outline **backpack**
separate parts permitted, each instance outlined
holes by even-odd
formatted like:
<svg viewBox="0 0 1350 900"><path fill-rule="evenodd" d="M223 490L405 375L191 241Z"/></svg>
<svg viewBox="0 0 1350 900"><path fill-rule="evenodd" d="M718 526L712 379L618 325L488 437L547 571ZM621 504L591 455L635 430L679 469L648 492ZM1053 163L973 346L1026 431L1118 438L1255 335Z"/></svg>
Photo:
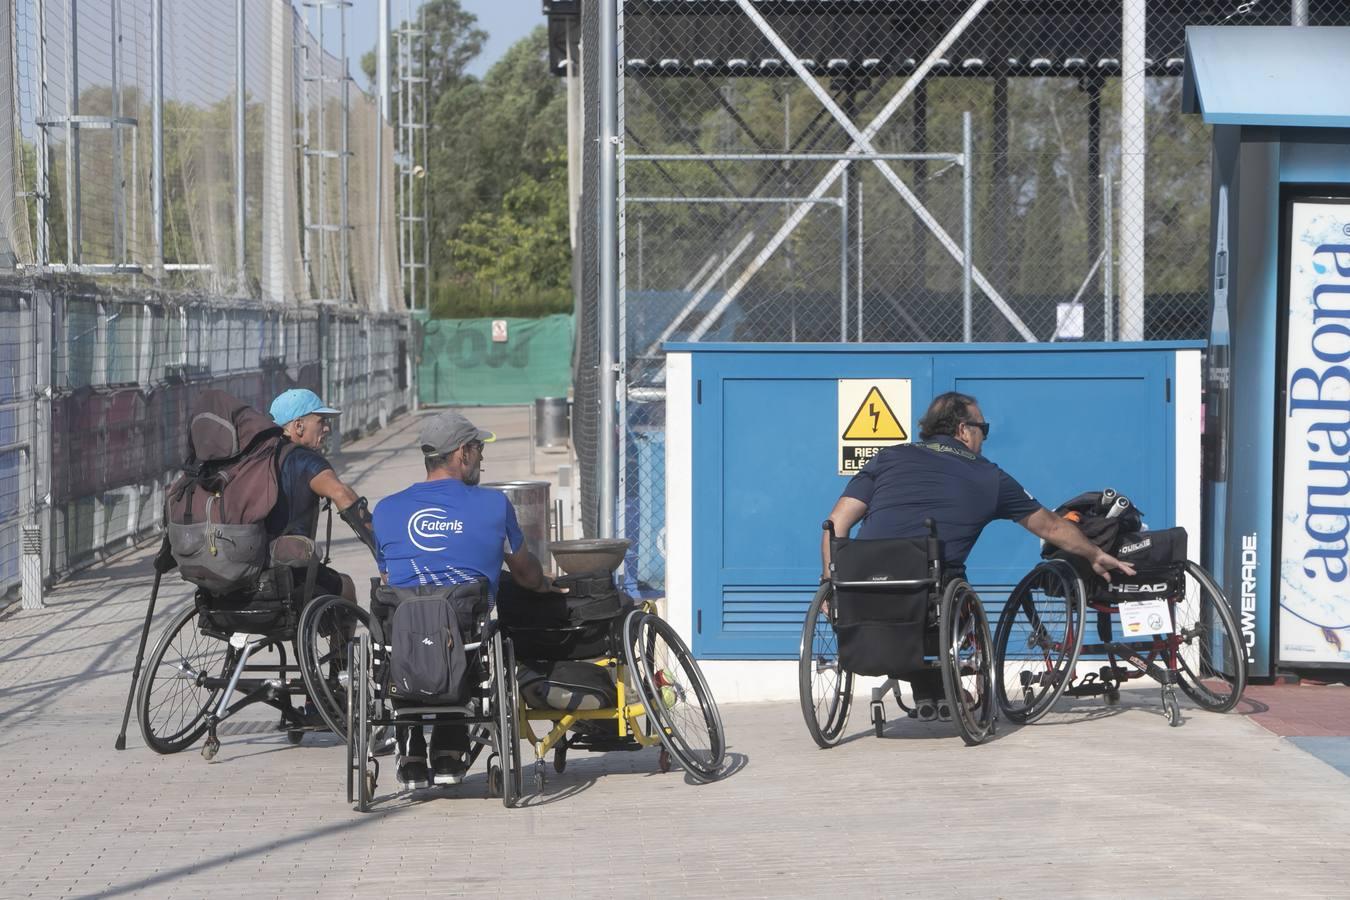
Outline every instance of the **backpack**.
<svg viewBox="0 0 1350 900"><path fill-rule="evenodd" d="M293 447L271 418L221 390L205 390L197 399L190 424L188 457L165 499L165 513L170 551L184 579L213 594L224 594L253 584L268 566L268 536L263 523L278 499L280 464Z"/></svg>
<svg viewBox="0 0 1350 900"><path fill-rule="evenodd" d="M1142 599L1155 596L1168 596L1184 589L1184 564L1187 558L1187 535L1183 527L1144 532L1142 524L1142 511L1132 505L1119 515L1107 518L1110 501L1102 492L1087 492L1073 498L1055 509L1055 513L1074 522L1088 540L1116 558L1135 567L1139 573L1134 577L1115 572L1109 584L1095 574L1087 560L1047 543L1042 547L1041 556L1046 559L1063 559L1069 561L1084 581L1091 599Z"/></svg>
<svg viewBox="0 0 1350 900"><path fill-rule="evenodd" d="M388 692L391 699L402 704L421 705L463 705L473 697L476 669L466 650L465 642L478 640L478 621L488 610L487 588L483 581L451 586L425 586L405 588L382 585L376 587L372 597L372 630L377 642L389 647Z"/></svg>

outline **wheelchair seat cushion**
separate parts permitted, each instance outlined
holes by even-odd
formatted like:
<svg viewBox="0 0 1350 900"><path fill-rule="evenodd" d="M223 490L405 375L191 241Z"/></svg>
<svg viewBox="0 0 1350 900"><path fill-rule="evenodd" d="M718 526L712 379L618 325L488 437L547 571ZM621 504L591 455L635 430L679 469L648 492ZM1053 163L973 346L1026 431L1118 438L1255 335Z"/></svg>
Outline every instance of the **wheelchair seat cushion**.
<svg viewBox="0 0 1350 900"><path fill-rule="evenodd" d="M609 669L590 663L577 661L523 662L517 671L520 690L528 706L534 709L547 709L563 711L594 710L615 707L618 701L617 690Z"/></svg>

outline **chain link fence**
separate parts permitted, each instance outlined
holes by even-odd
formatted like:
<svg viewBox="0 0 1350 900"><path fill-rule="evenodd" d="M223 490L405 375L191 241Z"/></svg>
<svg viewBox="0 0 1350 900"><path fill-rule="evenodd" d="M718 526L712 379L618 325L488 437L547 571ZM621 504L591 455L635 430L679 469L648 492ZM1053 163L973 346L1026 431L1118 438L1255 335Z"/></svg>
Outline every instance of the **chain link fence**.
<svg viewBox="0 0 1350 900"><path fill-rule="evenodd" d="M393 132L371 97L350 83L343 4L308 0L0 0L0 207L0 599L12 594L26 574L50 582L160 531L164 488L185 456L188 413L199 390L219 387L262 409L289 386L311 387L343 410L336 442L377 429L414 404L413 381L418 334L403 308L397 237Z"/></svg>
<svg viewBox="0 0 1350 900"><path fill-rule="evenodd" d="M193 402L200 391L218 387L264 411L278 393L292 387L310 387L343 411L337 441L375 431L412 406L408 354L414 338L406 316L160 294L129 295L64 277L0 288L0 583L0 598L19 585L24 528L37 529L44 577L55 580L161 531L164 492L186 454L187 427Z"/></svg>
<svg viewBox="0 0 1350 900"><path fill-rule="evenodd" d="M799 341L1088 341L1202 339L1208 335L1209 128L1180 109L1186 25L1350 24L1350 5L1329 0L1072 0L1056 4L1014 0L815 0L623 0L619 3L620 457L619 532L635 541L628 574L638 588L664 588L664 340ZM599 293L594 233L583 239L577 422L579 448L598 419L587 372ZM593 53L583 64L587 123L583 223L595 219L594 150L597 81ZM579 14L580 49L595 45L599 3L555 3L553 19ZM555 58L565 31L554 23Z"/></svg>

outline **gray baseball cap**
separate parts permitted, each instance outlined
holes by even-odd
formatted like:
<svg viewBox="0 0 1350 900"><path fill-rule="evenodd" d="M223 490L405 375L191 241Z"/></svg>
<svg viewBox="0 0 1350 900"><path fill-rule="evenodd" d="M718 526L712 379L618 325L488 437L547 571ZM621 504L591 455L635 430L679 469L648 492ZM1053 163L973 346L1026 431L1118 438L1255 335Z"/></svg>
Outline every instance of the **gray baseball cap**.
<svg viewBox="0 0 1350 900"><path fill-rule="evenodd" d="M425 421L419 433L419 441L425 456L437 456L447 454L474 440L490 443L496 440L495 434L478 428L462 415L453 411L445 411Z"/></svg>

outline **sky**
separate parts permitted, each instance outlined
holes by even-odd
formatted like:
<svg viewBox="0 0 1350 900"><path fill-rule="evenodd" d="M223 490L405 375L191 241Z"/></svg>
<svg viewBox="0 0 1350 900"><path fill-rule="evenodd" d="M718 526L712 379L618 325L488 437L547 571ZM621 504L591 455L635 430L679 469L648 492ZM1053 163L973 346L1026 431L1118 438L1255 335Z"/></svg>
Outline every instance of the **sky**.
<svg viewBox="0 0 1350 900"><path fill-rule="evenodd" d="M504 53L509 47L536 27L546 23L540 0L460 0L461 7L477 16L479 25L490 35L483 52L469 68L469 73L481 77ZM378 0L355 0L348 10L348 48L351 74L358 84L365 86L365 78L359 67L360 57L375 45L378 22ZM403 17L405 7L412 8L414 18L422 0L389 0L391 8L391 27L396 27ZM330 10L325 25L325 39L330 51L338 50L336 12Z"/></svg>

